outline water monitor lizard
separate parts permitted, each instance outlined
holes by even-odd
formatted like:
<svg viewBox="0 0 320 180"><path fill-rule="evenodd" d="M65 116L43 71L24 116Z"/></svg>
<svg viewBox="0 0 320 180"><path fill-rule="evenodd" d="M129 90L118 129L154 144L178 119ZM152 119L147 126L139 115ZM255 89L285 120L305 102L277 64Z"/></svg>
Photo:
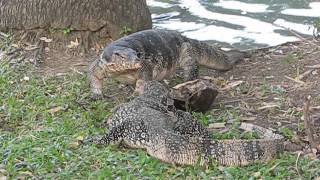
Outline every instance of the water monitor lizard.
<svg viewBox="0 0 320 180"><path fill-rule="evenodd" d="M190 113L183 111L173 109L171 94L166 86L157 81L150 81L145 84L143 93L131 101L120 105L115 108L112 115L108 119L108 133L101 136L92 137L90 141L100 144L123 144L132 148L140 148L144 149L151 155L163 161L176 164L186 164L193 165L199 163L202 165L208 165L213 158L223 165L246 165L253 162L260 161L266 161L272 159L277 152L283 149L283 136L275 134L270 130L251 124L242 123L241 128L247 130L253 130L258 132L262 139L246 140L216 140L210 139L208 131L201 123L194 119Z"/></svg>
<svg viewBox="0 0 320 180"><path fill-rule="evenodd" d="M224 51L218 48L209 45L203 42L188 38L175 31L167 30L151 29L134 33L119 39L113 42L106 47L100 57L90 64L89 69L89 79L93 98L102 97L102 87L103 79L107 77L116 79L123 83L136 85L136 91L142 93L144 81L157 80L162 80L174 75L177 67L182 67L185 81L193 80L197 78L200 65L213 69L223 71L231 69L235 63L244 58L249 56L250 53L236 50Z"/></svg>

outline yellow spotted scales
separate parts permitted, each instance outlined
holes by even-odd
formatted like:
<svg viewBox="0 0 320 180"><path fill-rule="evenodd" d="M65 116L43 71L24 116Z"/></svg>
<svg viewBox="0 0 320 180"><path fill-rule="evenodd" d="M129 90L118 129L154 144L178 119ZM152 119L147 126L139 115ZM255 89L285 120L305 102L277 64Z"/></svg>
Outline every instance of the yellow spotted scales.
<svg viewBox="0 0 320 180"><path fill-rule="evenodd" d="M270 130L252 124L242 123L240 128L249 131L255 131L260 135L261 139L245 140L216 140L210 139L207 129L193 117L190 113L174 109L172 103L171 93L167 87L159 82L155 81L150 81L144 86L145 92L128 103L121 104L114 109L112 114L107 121L108 123L108 132L104 135L90 138L91 141L100 144L123 144L132 148L141 148L146 150L150 155L163 161L175 164L186 164L193 165L199 163L202 165L208 165L213 159L223 165L246 165L258 161L267 161L273 158L277 152L283 150L283 136L274 133Z"/></svg>

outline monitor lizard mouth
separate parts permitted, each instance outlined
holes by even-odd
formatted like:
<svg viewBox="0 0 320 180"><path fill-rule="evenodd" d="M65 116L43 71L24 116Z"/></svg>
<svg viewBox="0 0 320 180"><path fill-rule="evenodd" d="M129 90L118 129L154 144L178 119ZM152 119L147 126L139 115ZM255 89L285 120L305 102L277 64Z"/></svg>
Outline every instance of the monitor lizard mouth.
<svg viewBox="0 0 320 180"><path fill-rule="evenodd" d="M125 63L115 63L111 62L113 63L107 63L104 65L105 71L109 73L122 74L138 70L142 67L142 64L139 62L129 63L123 62Z"/></svg>
<svg viewBox="0 0 320 180"><path fill-rule="evenodd" d="M141 62L133 62L129 63L127 62L119 63L109 62L111 63L107 63L104 65L105 71L107 76L112 77L118 81L119 81L126 84L135 84L138 78L138 70L142 68L142 66Z"/></svg>

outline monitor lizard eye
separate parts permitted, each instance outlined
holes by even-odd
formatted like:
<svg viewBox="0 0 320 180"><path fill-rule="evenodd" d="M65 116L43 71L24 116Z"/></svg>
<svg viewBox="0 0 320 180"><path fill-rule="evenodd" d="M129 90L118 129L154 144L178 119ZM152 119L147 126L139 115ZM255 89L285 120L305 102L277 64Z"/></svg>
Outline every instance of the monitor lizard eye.
<svg viewBox="0 0 320 180"><path fill-rule="evenodd" d="M118 57L122 59L126 58L125 57L122 53L118 52L114 52L113 55Z"/></svg>
<svg viewBox="0 0 320 180"><path fill-rule="evenodd" d="M114 55L122 57L120 56L122 55L118 52L114 52Z"/></svg>

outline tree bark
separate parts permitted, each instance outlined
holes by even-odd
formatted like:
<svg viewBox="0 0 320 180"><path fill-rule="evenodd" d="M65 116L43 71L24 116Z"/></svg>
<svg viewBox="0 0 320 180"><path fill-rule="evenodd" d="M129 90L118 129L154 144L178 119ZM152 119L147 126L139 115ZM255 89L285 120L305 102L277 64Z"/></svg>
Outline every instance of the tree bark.
<svg viewBox="0 0 320 180"><path fill-rule="evenodd" d="M115 39L121 36L121 32L125 27L130 29L133 32L145 29L151 28L151 17L145 0L0 0L0 31L46 31L51 33L55 31L62 31L67 29L73 33L76 32L92 32L99 36L99 38L110 38Z"/></svg>

